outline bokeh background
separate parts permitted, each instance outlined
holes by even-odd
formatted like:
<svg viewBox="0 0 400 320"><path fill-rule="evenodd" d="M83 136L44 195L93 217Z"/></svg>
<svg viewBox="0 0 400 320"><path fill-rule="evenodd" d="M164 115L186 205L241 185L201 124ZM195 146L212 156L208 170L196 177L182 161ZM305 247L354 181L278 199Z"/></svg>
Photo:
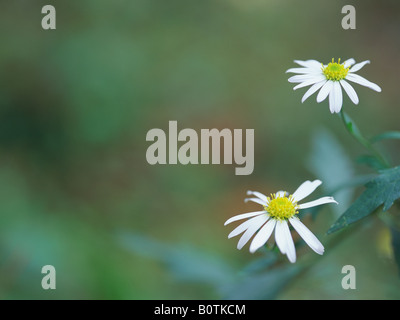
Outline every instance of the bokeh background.
<svg viewBox="0 0 400 320"><path fill-rule="evenodd" d="M382 222L374 218L352 231L320 257L307 248L298 250L298 259L316 259L305 269L288 268L284 256L272 271L264 271L270 262L263 252L249 254L247 246L239 252L236 248L237 239L226 239L233 226L223 227L224 221L233 215L257 210L256 204L243 204L247 189L268 193L283 189L293 191L303 180L321 178L325 185L314 196L319 196L349 178L372 173L371 169L356 160L364 152L345 131L338 116L330 114L327 102L316 104L314 95L302 105L300 101L305 89L293 92L285 70L295 66L293 59L315 59L328 63L332 58L372 60L358 73L383 87L381 94L355 84L361 103L356 107L345 96L344 108L367 136L399 128L400 3L395 0L374 1L216 0L188 1L168 0L116 0L52 1L0 0L0 299L7 299L310 299L400 299L399 275L390 246L390 235ZM168 130L168 120L178 120L178 128L255 129L255 170L251 176L234 176L234 165L149 165L146 160L146 133L153 128ZM341 195L344 205L337 211L326 205L314 220L305 215L305 222L325 244L329 239L325 232L362 188L346 189ZM41 7L53 4L57 11L57 30L45 31L41 28ZM57 290L43 290L41 268L49 263L57 270ZM356 6L357 30L343 30L341 7L348 4ZM354 265L357 271L357 290L342 290L343 265ZM395 165L400 163L399 143L394 141L383 145Z"/></svg>

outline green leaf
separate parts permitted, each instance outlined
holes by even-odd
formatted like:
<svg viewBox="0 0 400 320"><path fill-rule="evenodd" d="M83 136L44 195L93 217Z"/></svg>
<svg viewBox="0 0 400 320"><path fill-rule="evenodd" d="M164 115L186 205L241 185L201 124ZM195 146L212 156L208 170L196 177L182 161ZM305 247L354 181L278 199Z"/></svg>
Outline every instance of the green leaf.
<svg viewBox="0 0 400 320"><path fill-rule="evenodd" d="M383 205L383 211L387 211L400 196L400 167L396 167L390 169L382 170L379 175L374 178L365 185L366 189L360 196L339 218L331 227L328 231L329 234L341 229L352 223L356 222L372 213L382 205Z"/></svg>
<svg viewBox="0 0 400 320"><path fill-rule="evenodd" d="M384 133L383 133L373 137L370 140L371 143L374 143L382 140L395 139L400 139L400 132L398 131L389 131Z"/></svg>

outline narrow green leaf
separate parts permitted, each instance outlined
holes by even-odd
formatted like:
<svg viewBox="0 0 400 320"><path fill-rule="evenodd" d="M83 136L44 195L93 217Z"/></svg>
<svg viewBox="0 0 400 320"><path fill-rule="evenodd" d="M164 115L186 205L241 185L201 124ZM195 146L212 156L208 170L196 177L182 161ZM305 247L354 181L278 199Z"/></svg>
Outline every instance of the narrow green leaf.
<svg viewBox="0 0 400 320"><path fill-rule="evenodd" d="M357 139L360 143L368 148L369 147L369 143L368 139L365 138L354 122L346 113L342 111L342 113L341 111L342 119L347 129L352 136Z"/></svg>
<svg viewBox="0 0 400 320"><path fill-rule="evenodd" d="M352 223L356 222L372 213L382 205L383 205L383 211L387 211L400 196L400 167L396 167L390 169L382 170L378 176L374 178L365 185L366 189L360 196L339 218L331 227L328 231L329 234L341 229Z"/></svg>
<svg viewBox="0 0 400 320"><path fill-rule="evenodd" d="M352 119L342 110L340 113L341 117L342 120L348 132L375 157L380 164L380 166L385 168L389 168L391 167L388 161L382 153L373 146L369 139L365 138Z"/></svg>
<svg viewBox="0 0 400 320"><path fill-rule="evenodd" d="M361 164L364 164L375 170L381 170L385 169L385 167L376 157L369 155L364 155L357 158L357 162Z"/></svg>
<svg viewBox="0 0 400 320"><path fill-rule="evenodd" d="M384 133L383 133L373 137L370 140L371 143L375 143L382 140L395 139L400 139L400 132L398 131L389 131Z"/></svg>

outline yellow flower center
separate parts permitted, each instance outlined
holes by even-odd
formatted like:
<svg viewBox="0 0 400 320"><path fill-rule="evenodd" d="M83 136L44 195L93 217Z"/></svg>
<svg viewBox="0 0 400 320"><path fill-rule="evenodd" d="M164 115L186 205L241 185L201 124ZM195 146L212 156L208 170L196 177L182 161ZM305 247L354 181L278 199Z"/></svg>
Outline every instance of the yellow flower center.
<svg viewBox="0 0 400 320"><path fill-rule="evenodd" d="M345 69L344 64L340 64L340 58L339 58L337 63L335 63L333 57L331 62L325 67L322 67L322 70L325 76L328 80L337 81L344 79L346 77L350 67L346 68Z"/></svg>
<svg viewBox="0 0 400 320"><path fill-rule="evenodd" d="M288 197L284 196L278 198L276 194L271 194L271 197L268 197L268 205L263 207L268 213L271 218L278 220L286 220L292 217L298 213L298 207L297 202L295 202L292 195Z"/></svg>

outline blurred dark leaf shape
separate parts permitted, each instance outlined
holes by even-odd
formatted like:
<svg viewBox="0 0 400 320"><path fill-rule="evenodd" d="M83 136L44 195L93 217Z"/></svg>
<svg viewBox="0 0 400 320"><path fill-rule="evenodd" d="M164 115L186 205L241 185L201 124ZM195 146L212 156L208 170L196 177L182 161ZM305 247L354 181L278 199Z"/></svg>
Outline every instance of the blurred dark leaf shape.
<svg viewBox="0 0 400 320"><path fill-rule="evenodd" d="M278 256L275 254L267 254L271 252L266 252L265 246L262 248L258 250L260 250L265 249L265 254L261 257L252 261L246 266L241 270L240 274L244 276L247 275L263 271L267 269L272 266L276 261L277 263Z"/></svg>
<svg viewBox="0 0 400 320"><path fill-rule="evenodd" d="M365 185L366 189L356 200L339 218L331 227L328 231L329 234L339 230L347 226L352 223L356 222L372 213L382 205L383 205L383 211L387 211L400 196L400 167L393 168L380 171L379 175L372 179Z"/></svg>
<svg viewBox="0 0 400 320"><path fill-rule="evenodd" d="M312 142L312 149L310 155L307 160L307 166L314 175L323 182L321 187L324 192L324 194L335 197L339 204L331 207L331 208L337 215L337 217L350 205L354 191L350 187L344 188L340 188L338 187L343 186L353 179L354 173L352 162L345 150L333 134L325 128L320 128L314 132ZM316 206L314 210L307 210L314 214L322 208Z"/></svg>
<svg viewBox="0 0 400 320"><path fill-rule="evenodd" d="M234 300L247 300L270 299L274 299L297 274L301 271L301 267L295 264L286 264L277 268L261 273L250 275L231 285L226 286L223 291L225 294L225 299Z"/></svg>
<svg viewBox="0 0 400 320"><path fill-rule="evenodd" d="M200 251L187 245L173 245L158 241L150 237L143 235L129 233L120 235L121 244L135 253L148 257L161 262L166 265L167 269L176 279L181 281L203 283L221 286L228 282L232 281L235 273L231 266L224 261L218 258Z"/></svg>
<svg viewBox="0 0 400 320"><path fill-rule="evenodd" d="M270 270L266 270L276 261L276 258L264 257L256 260L242 271L231 266L227 261L188 245L174 245L165 243L144 235L129 233L121 233L118 238L119 242L126 248L136 254L142 255L160 262L165 265L167 270L176 280L189 283L196 283L207 284L215 289L222 299L274 299L285 286L301 269L301 267L289 264L285 264Z"/></svg>
<svg viewBox="0 0 400 320"><path fill-rule="evenodd" d="M392 228L389 230L391 231L392 245L394 256L396 263L397 263L399 276L400 276L400 232L398 229Z"/></svg>

